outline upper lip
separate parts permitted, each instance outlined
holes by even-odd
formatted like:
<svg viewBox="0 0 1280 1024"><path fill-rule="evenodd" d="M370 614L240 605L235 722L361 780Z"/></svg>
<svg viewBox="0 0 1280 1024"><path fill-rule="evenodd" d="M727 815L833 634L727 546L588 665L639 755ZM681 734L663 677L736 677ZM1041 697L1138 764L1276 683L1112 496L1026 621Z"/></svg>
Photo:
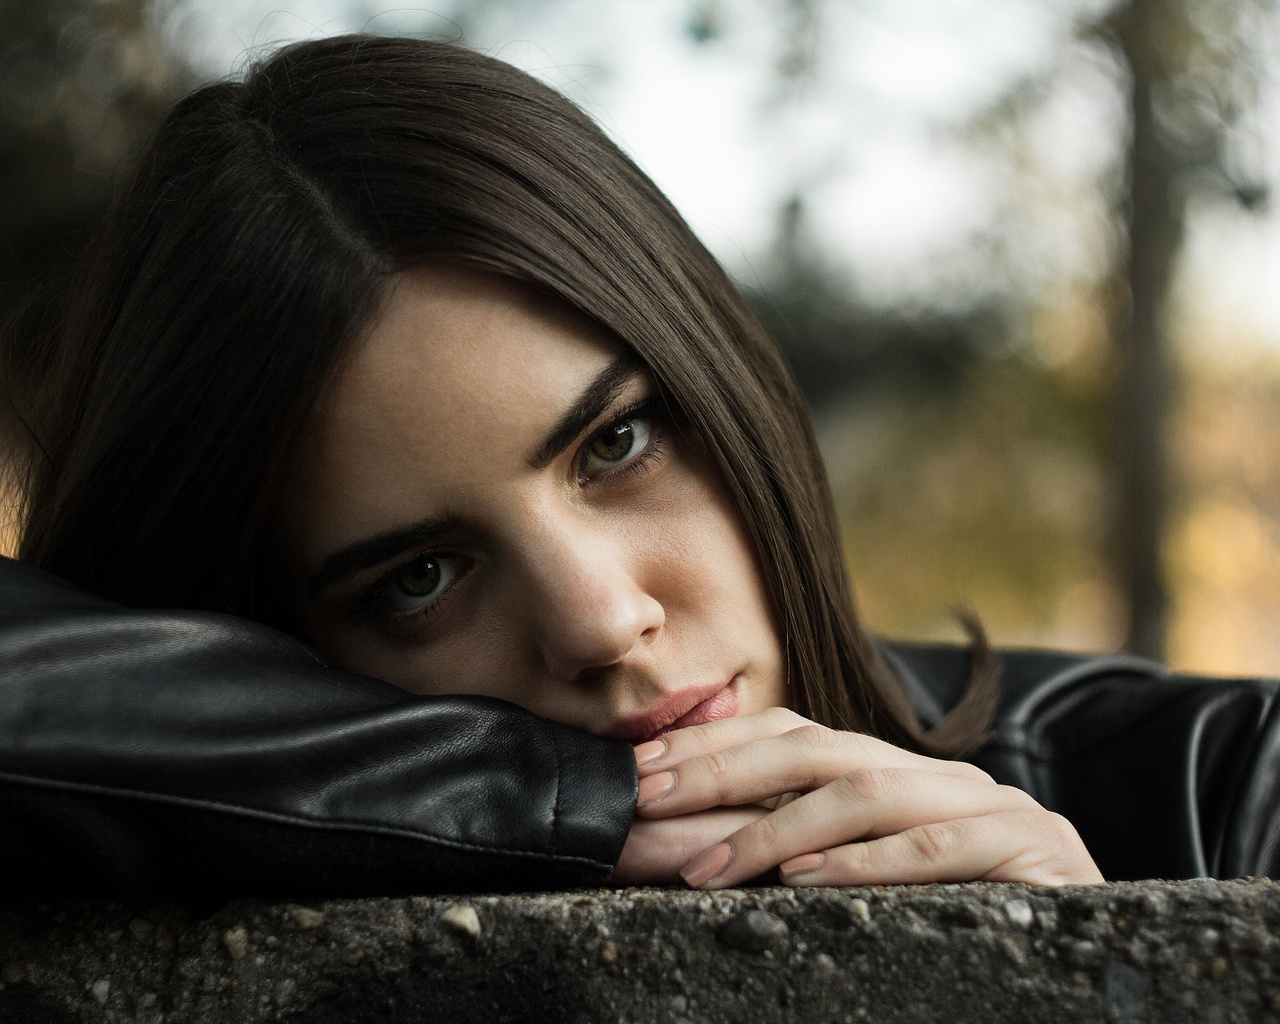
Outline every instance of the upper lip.
<svg viewBox="0 0 1280 1024"><path fill-rule="evenodd" d="M644 711L618 719L604 734L607 738L624 739L635 744L645 740L655 733L681 718L698 705L716 695L727 686L729 682L720 682L698 687L691 687L668 693Z"/></svg>

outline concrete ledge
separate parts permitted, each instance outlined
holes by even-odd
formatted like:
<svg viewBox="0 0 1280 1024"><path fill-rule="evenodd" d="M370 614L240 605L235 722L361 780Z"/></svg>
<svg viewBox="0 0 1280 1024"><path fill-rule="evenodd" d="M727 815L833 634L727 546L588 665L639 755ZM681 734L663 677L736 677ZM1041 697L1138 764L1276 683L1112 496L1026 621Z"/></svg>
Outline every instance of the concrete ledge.
<svg viewBox="0 0 1280 1024"><path fill-rule="evenodd" d="M1228 882L1126 883L1056 890L997 884L823 890L758 889L706 894L664 889L596 890L552 894L331 901L314 906L237 901L198 921L179 909L90 902L0 907L0 1022L309 1022L664 1022L954 1022L1167 1021L1226 1022L1280 1020L1280 884L1263 879Z"/></svg>

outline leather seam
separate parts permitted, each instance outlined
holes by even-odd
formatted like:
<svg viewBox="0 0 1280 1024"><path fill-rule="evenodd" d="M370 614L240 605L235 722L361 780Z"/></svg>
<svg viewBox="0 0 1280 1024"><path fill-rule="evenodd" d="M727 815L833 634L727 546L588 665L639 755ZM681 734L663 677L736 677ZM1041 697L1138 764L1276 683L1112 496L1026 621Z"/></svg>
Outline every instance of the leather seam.
<svg viewBox="0 0 1280 1024"><path fill-rule="evenodd" d="M1065 691L1077 691L1101 677L1137 675L1153 682L1167 682L1171 676L1163 666L1131 655L1118 654L1094 658L1069 666L1041 681L1021 699L1008 709L1008 730L1026 734L1029 720L1050 702L1060 702Z"/></svg>
<svg viewBox="0 0 1280 1024"><path fill-rule="evenodd" d="M1060 744L1049 744L1042 736L1043 723L1038 723L1035 732L1020 726L1001 726L983 749L998 749L1018 753L1045 764L1086 755L1105 745L1113 744L1128 734L1144 726L1150 718L1166 709L1169 704L1185 698L1192 691L1188 689L1175 689L1168 684L1179 682L1177 678L1170 674L1163 677L1145 679L1151 685L1169 687L1160 703L1147 710L1143 716L1129 721L1123 729L1100 739L1093 736L1076 746L1064 747ZM1073 688L1062 688L1068 692L1055 694L1059 702L1053 709L1054 717L1062 717L1065 708L1069 711L1077 704L1093 695L1091 688L1107 681L1086 677L1075 681ZM1273 695L1260 694L1268 702Z"/></svg>
<svg viewBox="0 0 1280 1024"><path fill-rule="evenodd" d="M319 819L189 797L58 780L36 778L9 772L0 772L0 782L88 795L96 795L203 810L294 826L317 831L339 831L362 832L412 839L460 851L485 853L552 862L569 862L607 871L613 867L591 858L561 853L547 853L462 842L411 829L335 818Z"/></svg>
<svg viewBox="0 0 1280 1024"><path fill-rule="evenodd" d="M1253 738L1243 762L1246 766L1241 775L1230 800L1227 821L1232 822L1237 821L1242 804L1256 788L1259 774L1258 767L1262 753L1266 752L1267 739L1276 734L1271 721L1276 713L1276 700L1274 696L1269 699L1259 715ZM1274 861L1276 850L1280 843L1280 823L1274 820L1265 827L1261 839L1254 842L1248 874L1254 874L1259 865L1268 865ZM1215 861L1215 867L1221 870L1227 829L1224 829ZM1238 862L1241 858L1243 849L1233 851ZM1232 867L1239 868L1238 863Z"/></svg>
<svg viewBox="0 0 1280 1024"><path fill-rule="evenodd" d="M992 744L1022 750L1041 758L1056 756L1061 752L1055 747L1051 755L1044 755L1043 722L1039 720L1051 705L1055 716L1061 717L1064 711L1086 700L1095 692L1097 686L1117 677L1136 676L1143 679L1146 684L1157 686L1166 685L1173 681L1167 672L1152 673L1133 665L1099 664L1104 659L1097 659L1087 665L1076 666L1039 684L1029 700L1023 702L1009 721L998 726ZM1101 741L1091 740L1088 744L1072 750L1073 755L1096 748ZM1032 714L1038 716L1034 725L1029 727L1028 720ZM1181 694L1170 691L1167 696L1171 701ZM1130 729L1140 723L1130 723Z"/></svg>

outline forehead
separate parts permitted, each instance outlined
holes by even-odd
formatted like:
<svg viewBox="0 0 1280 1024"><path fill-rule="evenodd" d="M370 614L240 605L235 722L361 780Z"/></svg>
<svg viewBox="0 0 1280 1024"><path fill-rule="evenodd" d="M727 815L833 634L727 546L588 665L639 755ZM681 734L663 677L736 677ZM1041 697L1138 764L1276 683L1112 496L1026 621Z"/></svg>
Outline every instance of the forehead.
<svg viewBox="0 0 1280 1024"><path fill-rule="evenodd" d="M603 330L565 306L515 282L476 272L432 268L408 271L395 278L381 312L337 374L311 418L292 469L286 513L290 534L301 535L303 551L314 556L377 531L446 511L467 515L468 507L534 471L527 462L559 418L621 348Z"/></svg>

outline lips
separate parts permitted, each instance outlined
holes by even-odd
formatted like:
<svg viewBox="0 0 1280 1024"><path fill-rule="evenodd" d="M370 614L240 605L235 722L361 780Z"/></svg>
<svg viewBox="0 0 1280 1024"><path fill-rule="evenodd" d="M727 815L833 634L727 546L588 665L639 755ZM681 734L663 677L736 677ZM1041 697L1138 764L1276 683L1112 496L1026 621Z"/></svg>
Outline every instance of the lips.
<svg viewBox="0 0 1280 1024"><path fill-rule="evenodd" d="M715 684L709 687L690 688L669 694L645 711L620 720L607 732L608 736L638 743L658 737L674 730L734 716L737 712L739 703L738 680L737 675L726 684Z"/></svg>
<svg viewBox="0 0 1280 1024"><path fill-rule="evenodd" d="M653 739L672 731L683 728L734 716L738 707L738 698L737 687L731 683L712 697L697 704L693 709L670 724L655 731L648 739Z"/></svg>

